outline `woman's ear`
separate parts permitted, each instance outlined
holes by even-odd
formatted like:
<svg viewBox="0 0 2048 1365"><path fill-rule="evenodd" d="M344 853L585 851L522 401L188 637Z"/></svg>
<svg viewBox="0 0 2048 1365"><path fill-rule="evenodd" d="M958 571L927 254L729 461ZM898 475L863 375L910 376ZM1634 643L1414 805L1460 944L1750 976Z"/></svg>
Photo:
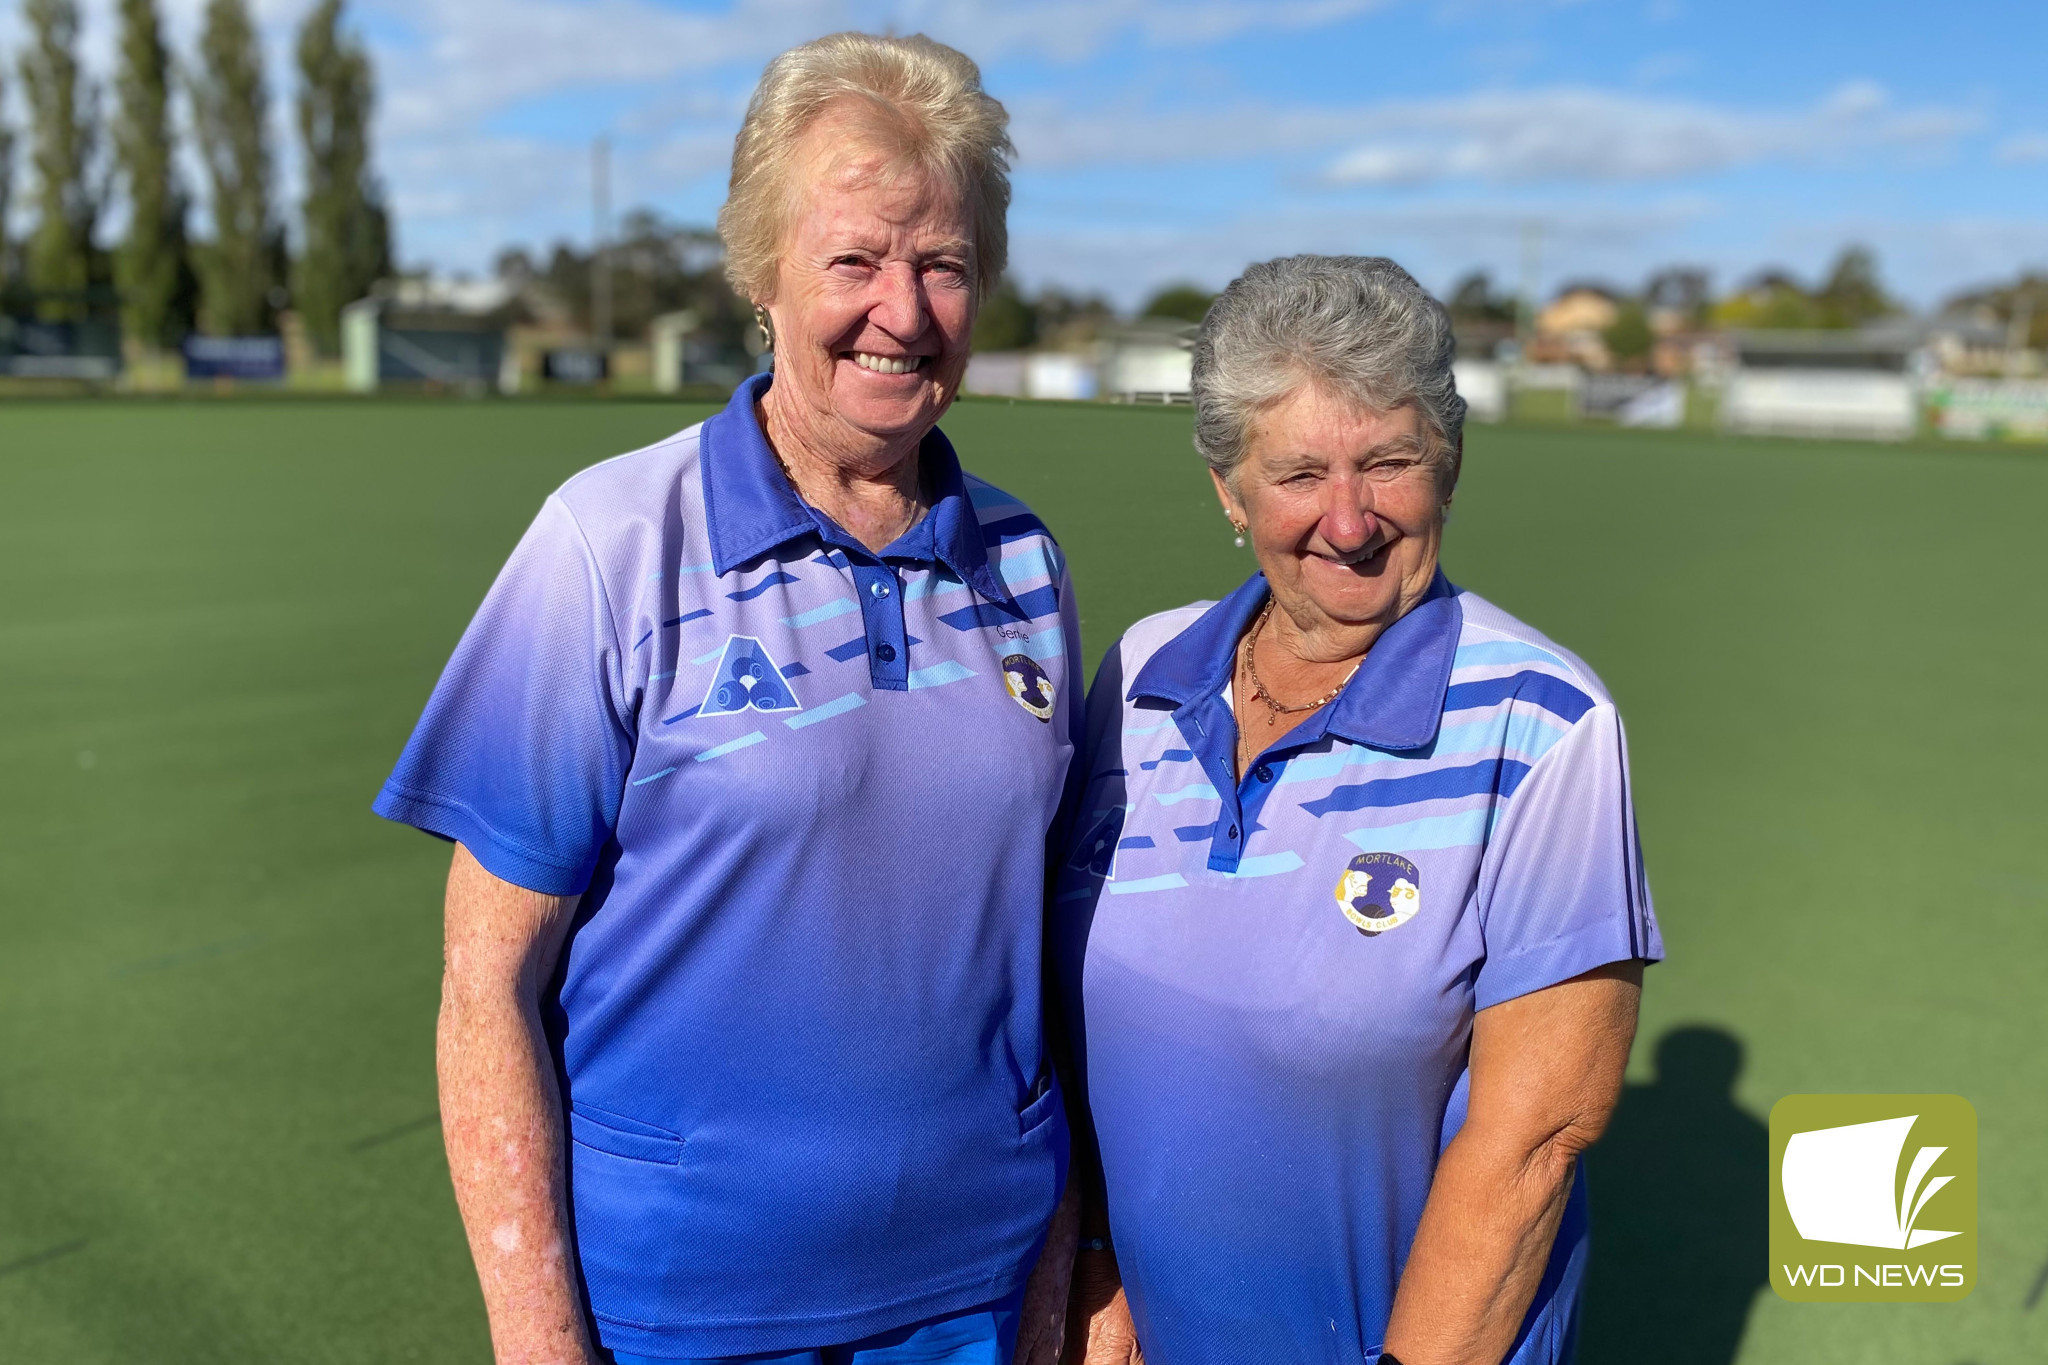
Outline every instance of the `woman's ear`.
<svg viewBox="0 0 2048 1365"><path fill-rule="evenodd" d="M1233 524L1241 529L1248 519L1241 502L1226 480L1211 468L1210 475L1215 490L1225 515Z"/></svg>

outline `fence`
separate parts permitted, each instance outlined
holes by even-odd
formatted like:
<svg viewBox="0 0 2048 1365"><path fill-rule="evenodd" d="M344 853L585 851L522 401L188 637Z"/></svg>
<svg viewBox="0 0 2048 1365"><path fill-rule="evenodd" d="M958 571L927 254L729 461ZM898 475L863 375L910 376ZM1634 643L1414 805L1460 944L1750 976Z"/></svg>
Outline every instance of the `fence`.
<svg viewBox="0 0 2048 1365"><path fill-rule="evenodd" d="M110 320L92 320L80 323L24 321L0 315L0 375L32 380L81 380L101 382L114 380L121 372L121 344L118 324Z"/></svg>
<svg viewBox="0 0 2048 1365"><path fill-rule="evenodd" d="M1943 436L1962 439L2011 439L2048 440L2048 381L2007 379L1950 379L1937 384L1928 392L1928 409L1932 427Z"/></svg>
<svg viewBox="0 0 2048 1365"><path fill-rule="evenodd" d="M1893 440L1905 440L1917 432L1919 413L1913 381L1904 374L1833 369L1768 368L1735 370L1721 400L1721 423L1727 429L1744 433Z"/></svg>

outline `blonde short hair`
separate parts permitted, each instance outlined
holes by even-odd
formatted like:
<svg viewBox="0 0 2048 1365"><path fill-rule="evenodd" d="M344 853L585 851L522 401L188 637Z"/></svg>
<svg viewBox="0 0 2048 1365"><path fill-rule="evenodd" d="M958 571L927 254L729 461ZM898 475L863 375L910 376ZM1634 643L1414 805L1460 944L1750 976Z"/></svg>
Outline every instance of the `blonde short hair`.
<svg viewBox="0 0 2048 1365"><path fill-rule="evenodd" d="M1008 111L982 88L979 67L963 53L924 36L886 37L842 31L793 48L771 61L752 97L734 148L729 196L718 217L729 279L741 296L757 303L771 300L795 196L788 176L800 136L826 112L846 108L858 119L867 138L894 161L945 178L965 194L974 218L974 273L984 294L1003 273L1007 259L1008 163L1015 150L1007 133Z"/></svg>

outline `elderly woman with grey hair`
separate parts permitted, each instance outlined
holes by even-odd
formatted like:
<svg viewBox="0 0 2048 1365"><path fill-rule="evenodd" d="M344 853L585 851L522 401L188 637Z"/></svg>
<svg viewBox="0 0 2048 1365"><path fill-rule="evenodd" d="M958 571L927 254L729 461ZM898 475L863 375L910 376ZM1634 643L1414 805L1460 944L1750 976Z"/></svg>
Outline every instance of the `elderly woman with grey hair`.
<svg viewBox="0 0 2048 1365"><path fill-rule="evenodd" d="M1452 1365L1558 1361L1569 1355L1588 1243L1580 1157L1615 1105L1635 1025L1643 963L1663 956L1636 845L1623 731L1611 698L1583 661L1444 576L1437 559L1463 448L1447 315L1402 269L1385 259L1300 256L1253 266L1209 310L1195 352L1196 437L1223 508L1259 569L1233 594L1141 620L1107 655L1089 697L1081 805L1054 892L1054 939L1086 1116L1077 1164L1090 1178L1070 1332L1089 1365L1145 1358L1155 1365L1321 1362Z"/></svg>
<svg viewBox="0 0 2048 1365"><path fill-rule="evenodd" d="M733 284L755 304L775 362L706 422L578 474L547 500L464 636L376 809L457 843L448 880L439 1062L444 1139L499 1362L987 1365L1054 1360L1073 1241L1050 1240L1068 1136L1041 1013L1046 852L1077 734L1079 626L1062 552L1029 509L964 471L936 423L960 388L978 302L1004 266L1008 118L965 55L926 39L840 33L772 61L745 114L721 222Z"/></svg>

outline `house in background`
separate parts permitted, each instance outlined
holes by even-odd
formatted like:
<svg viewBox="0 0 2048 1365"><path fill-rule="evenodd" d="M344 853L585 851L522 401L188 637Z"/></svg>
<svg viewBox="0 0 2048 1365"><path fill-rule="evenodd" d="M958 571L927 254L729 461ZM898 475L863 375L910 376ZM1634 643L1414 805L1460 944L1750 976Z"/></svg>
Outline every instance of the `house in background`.
<svg viewBox="0 0 2048 1365"><path fill-rule="evenodd" d="M1527 349L1527 359L1538 364L1576 364L1588 370L1605 371L1614 364L1605 336L1621 317L1619 296L1605 287L1592 284L1568 285L1534 317L1534 334Z"/></svg>

